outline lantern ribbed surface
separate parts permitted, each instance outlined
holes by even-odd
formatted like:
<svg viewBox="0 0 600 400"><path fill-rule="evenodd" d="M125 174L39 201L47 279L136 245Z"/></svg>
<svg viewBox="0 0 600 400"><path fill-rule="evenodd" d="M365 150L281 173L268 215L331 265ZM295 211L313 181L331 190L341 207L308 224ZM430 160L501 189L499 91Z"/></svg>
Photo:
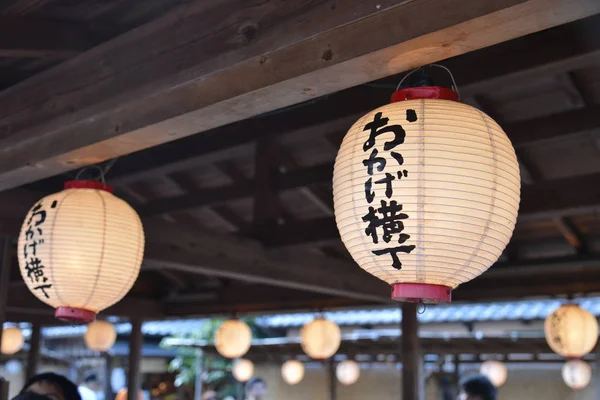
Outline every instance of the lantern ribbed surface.
<svg viewBox="0 0 600 400"><path fill-rule="evenodd" d="M296 360L288 360L282 365L281 372L282 377L285 382L290 385L295 385L299 383L303 379L305 371L304 366L302 363Z"/></svg>
<svg viewBox="0 0 600 400"><path fill-rule="evenodd" d="M360 367L355 361L351 360L346 360L339 363L336 368L336 376L339 382L345 385L351 385L357 382L360 376Z"/></svg>
<svg viewBox="0 0 600 400"><path fill-rule="evenodd" d="M546 340L551 349L558 354L568 358L576 358L584 356L594 349L598 339L599 328L598 323L593 314L581 308L576 304L564 304L546 318L544 328Z"/></svg>
<svg viewBox="0 0 600 400"><path fill-rule="evenodd" d="M16 353L23 348L24 341L24 337L20 328L16 327L9 327L3 329L2 337L2 341L0 345L0 352L5 355L11 355Z"/></svg>
<svg viewBox="0 0 600 400"><path fill-rule="evenodd" d="M232 369L232 373L235 379L240 382L245 382L249 380L253 376L254 372L254 364L250 360L244 359L239 359L234 362Z"/></svg>
<svg viewBox="0 0 600 400"><path fill-rule="evenodd" d="M251 345L252 337L252 333L250 327L244 322L237 319L232 319L224 322L218 329L215 335L215 346L218 352L223 356L230 359L240 357L247 353Z"/></svg>
<svg viewBox="0 0 600 400"><path fill-rule="evenodd" d="M30 291L43 302L57 309L66 308L87 313L85 318L93 320L94 314L116 303L126 295L133 285L139 273L144 249L144 233L140 218L132 207L108 191L94 188L70 188L42 199L28 212L20 232L18 248L18 257L21 274ZM96 182L73 181L84 185L88 183L93 187Z"/></svg>
<svg viewBox="0 0 600 400"><path fill-rule="evenodd" d="M88 348L101 352L109 350L114 344L117 337L117 333L114 325L107 321L97 320L88 325L87 330L84 336L84 340Z"/></svg>
<svg viewBox="0 0 600 400"><path fill-rule="evenodd" d="M496 262L511 238L516 221L520 197L520 171L512 144L499 125L484 113L468 105L453 101L437 99L420 99L396 102L379 108L367 114L355 123L346 134L336 159L333 180L333 188L336 223L345 246L362 269L390 284L426 284L451 289L480 275Z"/></svg>
<svg viewBox="0 0 600 400"><path fill-rule="evenodd" d="M592 370L591 366L587 363L581 360L570 360L563 365L562 370L562 376L564 381L566 385L575 390L583 389L590 383L592 376Z"/></svg>
<svg viewBox="0 0 600 400"><path fill-rule="evenodd" d="M325 359L334 355L337 351L341 343L341 332L339 326L333 322L323 318L318 318L313 321L306 324L301 331L301 345L304 352L313 359Z"/></svg>
<svg viewBox="0 0 600 400"><path fill-rule="evenodd" d="M507 369L504 363L494 360L488 360L483 362L480 368L480 373L488 378L492 383L495 387L500 387L506 382L507 378Z"/></svg>

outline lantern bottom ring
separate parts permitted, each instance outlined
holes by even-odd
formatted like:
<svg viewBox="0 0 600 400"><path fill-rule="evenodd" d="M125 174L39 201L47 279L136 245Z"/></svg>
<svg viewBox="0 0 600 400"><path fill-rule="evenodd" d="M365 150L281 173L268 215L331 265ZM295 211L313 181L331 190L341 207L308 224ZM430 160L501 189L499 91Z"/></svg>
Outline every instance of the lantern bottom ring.
<svg viewBox="0 0 600 400"><path fill-rule="evenodd" d="M397 301L406 302L432 304L451 302L452 287L441 285L417 283L397 283L392 285L392 299Z"/></svg>
<svg viewBox="0 0 600 400"><path fill-rule="evenodd" d="M55 318L66 322L86 324L94 321L96 317L96 313L92 311L80 308L66 307L58 307L55 311Z"/></svg>

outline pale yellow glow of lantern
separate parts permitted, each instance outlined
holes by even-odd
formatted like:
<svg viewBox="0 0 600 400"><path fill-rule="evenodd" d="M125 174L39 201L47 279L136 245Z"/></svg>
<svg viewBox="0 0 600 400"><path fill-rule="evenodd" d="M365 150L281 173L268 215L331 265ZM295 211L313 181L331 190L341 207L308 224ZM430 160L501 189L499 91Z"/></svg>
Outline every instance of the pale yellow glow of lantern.
<svg viewBox="0 0 600 400"><path fill-rule="evenodd" d="M116 393L115 400L127 400L127 390L126 388L124 388L120 390ZM138 394L138 400L144 400L144 396L142 391L139 391Z"/></svg>
<svg viewBox="0 0 600 400"><path fill-rule="evenodd" d="M250 349L252 338L252 333L250 327L245 323L237 319L232 319L226 321L220 326L215 335L215 346L218 352L223 356L231 359L243 356Z"/></svg>
<svg viewBox="0 0 600 400"><path fill-rule="evenodd" d="M97 320L88 325L84 338L87 347L93 350L103 352L109 350L115 343L117 335L114 325L107 321Z"/></svg>
<svg viewBox="0 0 600 400"><path fill-rule="evenodd" d="M468 105L455 101L436 99L416 99L396 102L370 112L356 122L346 134L336 159L333 180L334 207L337 226L346 248L360 267L406 295L393 295L397 300L449 301L451 289L480 275L496 262L511 238L516 221L520 198L520 171L513 146L501 127L486 114ZM384 204L389 207L393 200L402 208L395 215L404 214L406 218L396 220L403 224L402 232L394 231L386 242L382 227L375 228L378 239L377 243L365 232L371 223L362 219L370 213L369 207L373 207L373 215L381 220L384 214L379 210ZM371 131L368 124L387 118L388 131L376 137L373 148L367 145ZM387 150L383 147L397 137L388 128L401 125L405 133L402 142ZM370 159L374 149L381 163L374 164L371 176L363 161ZM395 267L391 254L382 252L397 247L404 247L397 254L399 263ZM367 201L367 180L371 180L372 202ZM419 287L412 297L405 290L408 286ZM386 192L386 179L392 179L389 198ZM421 289L435 286L437 295Z"/></svg>
<svg viewBox="0 0 600 400"><path fill-rule="evenodd" d="M139 273L144 249L144 234L141 220L133 208L110 192L110 187L94 181L71 181L65 185L72 185L62 191L43 198L28 212L20 232L18 248L18 258L22 276L28 288L38 299L55 308L57 317L78 322L92 322L96 313L116 303L124 297L133 285ZM33 270L33 256L44 269Z"/></svg>
<svg viewBox="0 0 600 400"><path fill-rule="evenodd" d="M480 368L480 372L487 377L492 383L496 387L500 387L506 382L507 378L507 369L504 363L494 360L488 360L483 362Z"/></svg>
<svg viewBox="0 0 600 400"><path fill-rule="evenodd" d="M232 373L235 379L240 382L245 382L249 380L253 376L254 372L254 364L250 360L244 359L239 359L234 362L232 369Z"/></svg>
<svg viewBox="0 0 600 400"><path fill-rule="evenodd" d="M304 366L302 363L296 360L288 360L282 365L281 372L282 377L285 382L290 385L295 385L299 383L303 379L305 371Z"/></svg>
<svg viewBox="0 0 600 400"><path fill-rule="evenodd" d="M581 308L576 304L564 304L546 318L544 328L546 340L551 349L558 354L568 358L576 358L581 357L593 350L597 342L599 330L596 318L589 312Z"/></svg>
<svg viewBox="0 0 600 400"><path fill-rule="evenodd" d="M351 360L346 360L339 363L336 368L336 376L339 382L345 385L351 385L357 382L360 376L360 367L355 361Z"/></svg>
<svg viewBox="0 0 600 400"><path fill-rule="evenodd" d="M24 341L24 337L20 328L16 327L9 327L3 329L2 336L2 341L0 347L0 352L5 355L11 355L16 353L23 348Z"/></svg>
<svg viewBox="0 0 600 400"><path fill-rule="evenodd" d="M566 385L575 390L583 389L590 383L592 376L592 370L591 366L587 363L581 360L570 360L563 365L562 370L562 376L564 381Z"/></svg>
<svg viewBox="0 0 600 400"><path fill-rule="evenodd" d="M323 318L318 318L303 327L301 331L301 345L303 350L306 354L314 359L325 359L334 355L337 351L341 343L341 332L339 326L333 322Z"/></svg>

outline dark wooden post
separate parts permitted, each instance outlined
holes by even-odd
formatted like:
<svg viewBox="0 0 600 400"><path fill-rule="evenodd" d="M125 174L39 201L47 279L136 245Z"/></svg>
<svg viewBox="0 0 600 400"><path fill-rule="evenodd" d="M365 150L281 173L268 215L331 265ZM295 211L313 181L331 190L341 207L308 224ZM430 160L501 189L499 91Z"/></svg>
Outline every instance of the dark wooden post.
<svg viewBox="0 0 600 400"><path fill-rule="evenodd" d="M11 246L11 240L7 237L2 237L0 240L0 313L0 344L2 339L2 325L6 320L7 307L8 293L10 281L10 273L13 250Z"/></svg>
<svg viewBox="0 0 600 400"><path fill-rule="evenodd" d="M104 355L105 364L104 367L104 376L105 376L103 384L104 398L106 400L112 400L114 397L111 384L112 370L112 358L110 354L106 353Z"/></svg>
<svg viewBox="0 0 600 400"><path fill-rule="evenodd" d="M460 378L461 380L460 373L460 365L459 354L455 354L454 367L454 382L455 394L457 397L460 392Z"/></svg>
<svg viewBox="0 0 600 400"><path fill-rule="evenodd" d="M337 387L336 368L336 364L334 358L335 357L331 357L328 364L329 391L330 395L330 400L336 400L337 396Z"/></svg>
<svg viewBox="0 0 600 400"><path fill-rule="evenodd" d="M37 372L40 357L41 339L41 326L38 324L34 324L31 329L30 346L27 358L26 375L27 380L34 376Z"/></svg>
<svg viewBox="0 0 600 400"><path fill-rule="evenodd" d="M0 400L9 400L9 382L4 379L5 378L0 377Z"/></svg>
<svg viewBox="0 0 600 400"><path fill-rule="evenodd" d="M141 360L141 351L143 339L142 332L142 321L136 317L131 320L131 331L129 348L130 348L129 358L128 381L127 400L137 400L139 391L141 386L140 366Z"/></svg>
<svg viewBox="0 0 600 400"><path fill-rule="evenodd" d="M402 305L402 365L402 399L409 400L423 400L423 396L422 385L420 384L421 360L418 333L417 304L410 303L406 303Z"/></svg>

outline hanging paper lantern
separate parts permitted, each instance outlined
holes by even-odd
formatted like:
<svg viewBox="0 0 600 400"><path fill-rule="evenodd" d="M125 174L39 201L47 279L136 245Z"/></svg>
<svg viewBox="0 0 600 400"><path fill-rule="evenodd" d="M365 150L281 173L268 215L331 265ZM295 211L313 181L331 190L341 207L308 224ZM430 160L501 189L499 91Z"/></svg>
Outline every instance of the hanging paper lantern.
<svg viewBox="0 0 600 400"><path fill-rule="evenodd" d="M74 322L87 323L93 321L97 313L121 300L131 288L138 275L144 251L144 233L140 217L127 203L113 195L111 186L93 181L71 181L66 183L63 191L43 198L30 210L21 228L18 245L18 259L22 276L30 291L42 301L56 309L55 316L60 319Z"/></svg>
<svg viewBox="0 0 600 400"><path fill-rule="evenodd" d="M341 332L339 326L333 322L323 318L318 318L303 327L301 333L301 343L303 351L309 356L315 359L325 359L334 355L337 351L341 343Z"/></svg>
<svg viewBox="0 0 600 400"><path fill-rule="evenodd" d="M504 363L497 361L493 360L489 360L482 363L480 370L481 374L485 375L492 383L495 387L499 387L503 385L506 381L507 377L507 369Z"/></svg>
<svg viewBox="0 0 600 400"><path fill-rule="evenodd" d="M9 327L3 329L2 337L2 341L0 347L0 353L7 355L11 355L16 353L22 349L24 342L24 337L21 331L18 327Z"/></svg>
<svg viewBox="0 0 600 400"><path fill-rule="evenodd" d="M127 395L128 393L126 388L122 388L122 389L118 391L115 397L115 400L127 400ZM139 391L138 394L138 400L144 400L144 396L142 391Z"/></svg>
<svg viewBox="0 0 600 400"><path fill-rule="evenodd" d="M234 362L232 369L232 373L235 379L240 382L245 382L249 380L253 376L254 370L254 364L250 360L244 359L239 359Z"/></svg>
<svg viewBox="0 0 600 400"><path fill-rule="evenodd" d="M252 337L252 333L250 327L245 323L237 319L232 319L226 321L220 326L215 335L215 346L218 352L223 356L231 359L240 357L247 353L251 345Z"/></svg>
<svg viewBox="0 0 600 400"><path fill-rule="evenodd" d="M87 347L93 350L103 352L109 350L115 343L117 335L114 325L107 321L97 320L88 325L84 338Z"/></svg>
<svg viewBox="0 0 600 400"><path fill-rule="evenodd" d="M336 159L333 178L335 217L342 240L355 261L366 271L392 285L392 298L403 301L450 302L452 289L480 275L496 262L511 238L516 221L520 197L520 177L519 166L511 142L497 123L481 111L457 101L457 94L452 90L439 87L421 87L397 91L392 97L392 102L367 114L356 122L346 134Z"/></svg>
<svg viewBox="0 0 600 400"><path fill-rule="evenodd" d="M564 304L546 318L544 328L546 340L551 349L558 354L568 358L577 358L589 353L595 346L598 339L598 323L595 317L589 312L581 308L576 304Z"/></svg>
<svg viewBox="0 0 600 400"><path fill-rule="evenodd" d="M563 365L562 370L562 376L564 381L566 385L575 390L583 389L590 383L592 376L592 370L591 366L587 363L581 360L570 360Z"/></svg>
<svg viewBox="0 0 600 400"><path fill-rule="evenodd" d="M336 375L338 380L344 385L351 385L357 382L359 378L360 374L360 367L355 361L351 360L346 360L339 363L336 368Z"/></svg>
<svg viewBox="0 0 600 400"><path fill-rule="evenodd" d="M299 383L303 379L304 375L304 365L300 362L296 360L287 360L282 366L281 371L282 377L285 382L290 385L295 385Z"/></svg>

